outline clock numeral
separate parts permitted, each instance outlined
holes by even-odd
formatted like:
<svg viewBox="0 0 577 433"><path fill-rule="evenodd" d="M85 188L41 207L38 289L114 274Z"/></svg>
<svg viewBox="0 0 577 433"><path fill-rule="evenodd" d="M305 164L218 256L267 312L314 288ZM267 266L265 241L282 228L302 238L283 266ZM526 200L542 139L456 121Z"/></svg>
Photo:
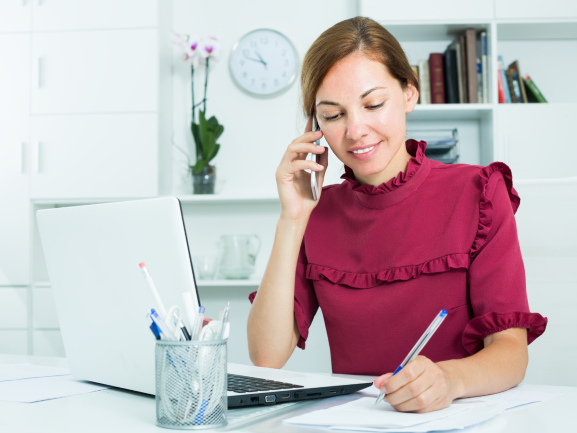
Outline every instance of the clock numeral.
<svg viewBox="0 0 577 433"><path fill-rule="evenodd" d="M275 45L274 43L276 49L278 46L278 40L275 40Z"/></svg>
<svg viewBox="0 0 577 433"><path fill-rule="evenodd" d="M253 86L255 82L255 79L252 79L250 85L251 86Z"/></svg>
<svg viewBox="0 0 577 433"><path fill-rule="evenodd" d="M285 66L289 66L289 61L287 58L285 61Z"/></svg>
<svg viewBox="0 0 577 433"><path fill-rule="evenodd" d="M279 84L277 79L274 79L274 85L276 86L280 85Z"/></svg>
<svg viewBox="0 0 577 433"><path fill-rule="evenodd" d="M242 78L247 78L247 73L245 70L242 75L244 77Z"/></svg>
<svg viewBox="0 0 577 433"><path fill-rule="evenodd" d="M245 64L244 60L240 60L240 62L239 62L241 66L244 66L244 62Z"/></svg>
<svg viewBox="0 0 577 433"><path fill-rule="evenodd" d="M283 71L282 73L282 77L286 77L286 71Z"/></svg>
<svg viewBox="0 0 577 433"><path fill-rule="evenodd" d="M266 83L264 81L261 85L262 89L266 89L267 87Z"/></svg>
<svg viewBox="0 0 577 433"><path fill-rule="evenodd" d="M263 44L268 44L268 38L266 37L261 37L260 39L260 43Z"/></svg>
<svg viewBox="0 0 577 433"><path fill-rule="evenodd" d="M250 50L246 49L243 50L243 55L247 57L250 55Z"/></svg>
<svg viewBox="0 0 577 433"><path fill-rule="evenodd" d="M252 48L256 48L257 46L257 42L255 41L250 41L250 47Z"/></svg>
<svg viewBox="0 0 577 433"><path fill-rule="evenodd" d="M286 52L286 49L282 49L281 51L281 55L284 56L285 56Z"/></svg>

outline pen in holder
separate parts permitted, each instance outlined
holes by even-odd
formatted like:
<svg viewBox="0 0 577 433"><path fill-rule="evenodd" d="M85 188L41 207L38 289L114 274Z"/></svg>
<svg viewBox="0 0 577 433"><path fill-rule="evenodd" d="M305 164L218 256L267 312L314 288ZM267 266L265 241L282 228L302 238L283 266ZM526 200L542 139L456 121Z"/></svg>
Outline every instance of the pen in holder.
<svg viewBox="0 0 577 433"><path fill-rule="evenodd" d="M191 341L179 341L157 340L155 354L156 366L156 407L157 425L164 428L183 429L201 429L221 427L227 424L227 340Z"/></svg>

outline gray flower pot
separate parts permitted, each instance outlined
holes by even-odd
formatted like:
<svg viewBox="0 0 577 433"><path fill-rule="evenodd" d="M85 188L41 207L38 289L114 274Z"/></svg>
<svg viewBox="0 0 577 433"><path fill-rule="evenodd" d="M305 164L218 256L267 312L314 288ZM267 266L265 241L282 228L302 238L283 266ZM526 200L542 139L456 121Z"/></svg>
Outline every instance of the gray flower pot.
<svg viewBox="0 0 577 433"><path fill-rule="evenodd" d="M193 173L193 194L214 194L215 189L216 175L216 168L208 164L199 174Z"/></svg>

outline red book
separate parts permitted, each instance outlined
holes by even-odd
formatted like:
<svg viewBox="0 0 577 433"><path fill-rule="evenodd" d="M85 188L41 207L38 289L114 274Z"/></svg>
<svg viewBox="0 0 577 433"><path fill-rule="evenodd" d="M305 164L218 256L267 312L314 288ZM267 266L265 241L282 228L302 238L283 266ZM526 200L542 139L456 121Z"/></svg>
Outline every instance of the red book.
<svg viewBox="0 0 577 433"><path fill-rule="evenodd" d="M431 102L434 104L444 104L445 102L444 70L443 63L443 53L431 53L429 59L430 78L431 86Z"/></svg>
<svg viewBox="0 0 577 433"><path fill-rule="evenodd" d="M498 100L501 104L505 103L505 96L502 78L501 70L498 69L498 75L497 73L498 79Z"/></svg>

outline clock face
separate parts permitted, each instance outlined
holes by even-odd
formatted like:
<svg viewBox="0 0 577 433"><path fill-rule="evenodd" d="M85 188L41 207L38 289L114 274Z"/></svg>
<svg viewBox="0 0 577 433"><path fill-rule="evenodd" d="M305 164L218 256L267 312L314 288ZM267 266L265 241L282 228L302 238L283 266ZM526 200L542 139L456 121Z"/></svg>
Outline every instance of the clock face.
<svg viewBox="0 0 577 433"><path fill-rule="evenodd" d="M296 77L297 69L297 55L294 47L288 38L276 31L268 29L260 29L251 32L242 37L233 48L230 60L230 69L235 82L244 90L254 95L263 96L270 96L280 93L289 87Z"/></svg>

